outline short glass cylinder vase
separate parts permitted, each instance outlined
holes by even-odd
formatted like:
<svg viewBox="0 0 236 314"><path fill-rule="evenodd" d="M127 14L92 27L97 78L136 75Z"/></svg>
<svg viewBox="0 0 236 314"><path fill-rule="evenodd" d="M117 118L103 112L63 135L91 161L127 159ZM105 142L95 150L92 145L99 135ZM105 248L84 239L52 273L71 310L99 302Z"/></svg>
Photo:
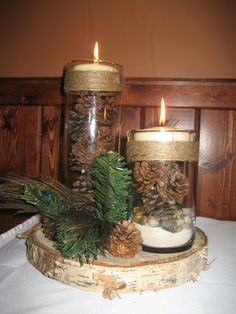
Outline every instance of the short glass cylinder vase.
<svg viewBox="0 0 236 314"><path fill-rule="evenodd" d="M64 151L64 180L74 191L78 191L93 199L93 190L89 170L92 163L101 155L116 148L116 138L118 126L117 122L119 113L118 96L122 89L122 66L113 63L100 61L96 63L92 61L83 60L70 62L65 69L64 89L67 95L65 118Z"/></svg>
<svg viewBox="0 0 236 314"><path fill-rule="evenodd" d="M199 146L196 140L196 133L192 131L169 128L154 128L128 132L127 153L127 160L132 165L133 173L133 182L137 195L133 212L133 220L140 232L143 239L143 251L156 252L170 253L184 251L190 248L193 244L195 237L195 183Z"/></svg>

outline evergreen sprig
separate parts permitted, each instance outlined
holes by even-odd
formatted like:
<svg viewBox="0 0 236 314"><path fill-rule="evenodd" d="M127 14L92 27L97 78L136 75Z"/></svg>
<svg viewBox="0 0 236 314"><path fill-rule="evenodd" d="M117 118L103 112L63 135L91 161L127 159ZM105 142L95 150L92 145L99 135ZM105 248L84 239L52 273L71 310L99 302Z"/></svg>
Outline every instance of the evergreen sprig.
<svg viewBox="0 0 236 314"><path fill-rule="evenodd" d="M120 156L114 152L107 152L107 153L98 158L92 165L90 170L90 174L92 178L94 186L95 194L95 200L97 211L97 215L102 219L113 223L117 223L121 221L129 219L129 212L132 204L131 203L130 187L131 185L131 170L128 169L124 161L124 158Z"/></svg>
<svg viewBox="0 0 236 314"><path fill-rule="evenodd" d="M47 189L39 183L34 183L30 182L25 185L20 197L28 203L36 206L42 214L51 219L54 223L56 231L55 241L55 247L62 252L63 255L70 258L78 258L81 263L90 259L96 259L99 253L103 253L105 248L107 245L109 230L113 226L100 220L91 204L82 205L79 207L75 207L73 203L69 204L67 200L60 194L56 191L52 191Z"/></svg>
<svg viewBox="0 0 236 314"><path fill-rule="evenodd" d="M113 152L108 152L97 159L91 167L91 176L93 180L95 197L95 204L93 204L79 193L73 196L73 192L58 182L48 182L23 178L4 177L3 184L7 183L11 185L11 191L7 194L13 196L13 203L17 203L20 208L24 208L24 204L31 207L43 215L47 216L54 224L56 233L55 240L55 247L61 251L66 257L74 258L78 258L81 263L90 259L96 259L98 254L103 253L108 244L110 232L116 223L128 219L132 199L130 194L131 188L131 171L125 165L124 158ZM0 195L4 195L5 188L1 188ZM2 204L4 208L4 202L10 202L5 198Z"/></svg>
<svg viewBox="0 0 236 314"><path fill-rule="evenodd" d="M108 241L110 229L112 225L99 219L96 214L96 211L89 200L80 193L73 194L73 192L57 181L44 181L40 179L36 180L9 175L1 175L0 176L0 208L5 209L9 203L12 208L20 209L22 213L27 207L29 212L37 212L49 218L53 223L56 233L54 244L56 248L60 250L66 257L77 258L82 262L86 260L96 258L99 253L103 253Z"/></svg>
<svg viewBox="0 0 236 314"><path fill-rule="evenodd" d="M75 258L79 258L81 263L90 259L96 259L98 254L99 253L104 254L104 249L106 248L110 229L112 226L107 223L105 224L96 216L95 212L85 212L82 210L73 213L69 212L62 213L60 216L61 220L57 225L56 242L56 246L65 256Z"/></svg>

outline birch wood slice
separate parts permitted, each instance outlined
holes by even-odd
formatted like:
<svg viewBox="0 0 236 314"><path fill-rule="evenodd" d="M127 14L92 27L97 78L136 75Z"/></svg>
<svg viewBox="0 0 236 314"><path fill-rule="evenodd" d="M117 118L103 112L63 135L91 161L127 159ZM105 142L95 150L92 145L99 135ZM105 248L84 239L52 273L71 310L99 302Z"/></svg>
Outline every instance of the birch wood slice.
<svg viewBox="0 0 236 314"><path fill-rule="evenodd" d="M150 290L157 290L178 285L190 280L194 281L199 279L199 273L203 270L207 269L207 257L208 253L207 238L203 231L197 228L196 233L196 238L193 247L185 252L166 254L141 252L134 257L136 258L125 259L112 257L108 252L106 257L99 256L97 260L88 264L86 263L81 266L79 261L63 257L53 246L53 242L49 241L43 234L41 229L31 234L27 241L27 257L30 263L43 274L48 277L53 278L61 282L90 291L102 291L104 297L113 298L121 292L141 291Z"/></svg>

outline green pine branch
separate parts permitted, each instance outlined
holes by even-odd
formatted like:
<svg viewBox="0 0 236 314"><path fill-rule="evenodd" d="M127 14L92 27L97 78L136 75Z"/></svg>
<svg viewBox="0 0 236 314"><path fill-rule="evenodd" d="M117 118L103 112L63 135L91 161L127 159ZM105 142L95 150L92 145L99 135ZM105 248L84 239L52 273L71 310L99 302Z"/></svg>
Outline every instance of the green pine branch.
<svg viewBox="0 0 236 314"><path fill-rule="evenodd" d="M70 258L77 258L82 262L87 260L96 258L98 254L103 253L106 247L112 225L98 218L96 212L90 200L79 193L73 194L73 191L56 181L44 181L40 179L36 180L9 175L0 175L0 208L6 208L9 203L13 208L20 209L22 213L26 209L43 214L53 221L56 233L54 246L58 249L66 256Z"/></svg>
<svg viewBox="0 0 236 314"><path fill-rule="evenodd" d="M101 219L115 223L128 219L131 205L131 196L130 192L131 180L131 170L128 169L124 161L124 158L113 152L108 152L100 157L95 161L91 167L90 173L93 181L95 193L95 201L98 215Z"/></svg>
<svg viewBox="0 0 236 314"><path fill-rule="evenodd" d="M124 158L120 157L115 153L109 152L96 160L91 168L91 175L93 179L96 199L95 205L78 193L75 198L71 190L56 182L47 183L40 180L35 180L19 178L7 177L3 180L3 185L7 182L11 184L11 190L8 195L12 197L12 201L18 204L23 203L22 205L29 206L52 220L56 229L55 244L56 248L60 250L62 254L70 258L77 258L82 262L91 259L96 259L98 254L103 253L109 239L109 235L115 223L128 219L131 200L130 192L131 182L131 172L125 165ZM2 189L2 195L4 194L5 186Z"/></svg>
<svg viewBox="0 0 236 314"><path fill-rule="evenodd" d="M56 229L56 238L55 245L63 254L65 256L73 258L79 258L81 263L90 259L96 259L98 254L104 254L104 250L107 246L107 242L109 238L109 234L111 229L113 225L106 222L101 221L96 215L96 211L88 211L87 209L78 211L71 212L73 211L62 212L58 217L60 221L58 221Z"/></svg>

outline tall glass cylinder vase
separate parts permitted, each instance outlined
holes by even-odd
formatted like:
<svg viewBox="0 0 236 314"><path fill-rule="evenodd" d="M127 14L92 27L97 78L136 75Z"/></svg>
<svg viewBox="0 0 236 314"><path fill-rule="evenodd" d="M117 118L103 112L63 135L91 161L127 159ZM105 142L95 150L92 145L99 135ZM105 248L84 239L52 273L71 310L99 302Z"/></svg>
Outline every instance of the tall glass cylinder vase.
<svg viewBox="0 0 236 314"><path fill-rule="evenodd" d="M92 199L93 197L93 190L89 172L91 164L102 154L111 150L115 150L115 135L116 131L114 125L117 120L118 111L117 97L121 91L122 87L122 66L113 63L100 61L96 63L92 61L75 61L68 64L65 71L65 81L64 86L67 97L67 105L65 117L65 123L66 127L65 134L65 155L64 159L65 177L67 184L75 190L84 193Z"/></svg>
<svg viewBox="0 0 236 314"><path fill-rule="evenodd" d="M133 220L140 231L143 239L143 250L151 252L177 252L187 250L192 246L195 236L195 181L197 168L198 152L198 145L195 132L184 130L180 130L160 128L155 129L132 131L128 133L127 154L127 159L132 164L134 185L137 192L136 204L133 210Z"/></svg>

